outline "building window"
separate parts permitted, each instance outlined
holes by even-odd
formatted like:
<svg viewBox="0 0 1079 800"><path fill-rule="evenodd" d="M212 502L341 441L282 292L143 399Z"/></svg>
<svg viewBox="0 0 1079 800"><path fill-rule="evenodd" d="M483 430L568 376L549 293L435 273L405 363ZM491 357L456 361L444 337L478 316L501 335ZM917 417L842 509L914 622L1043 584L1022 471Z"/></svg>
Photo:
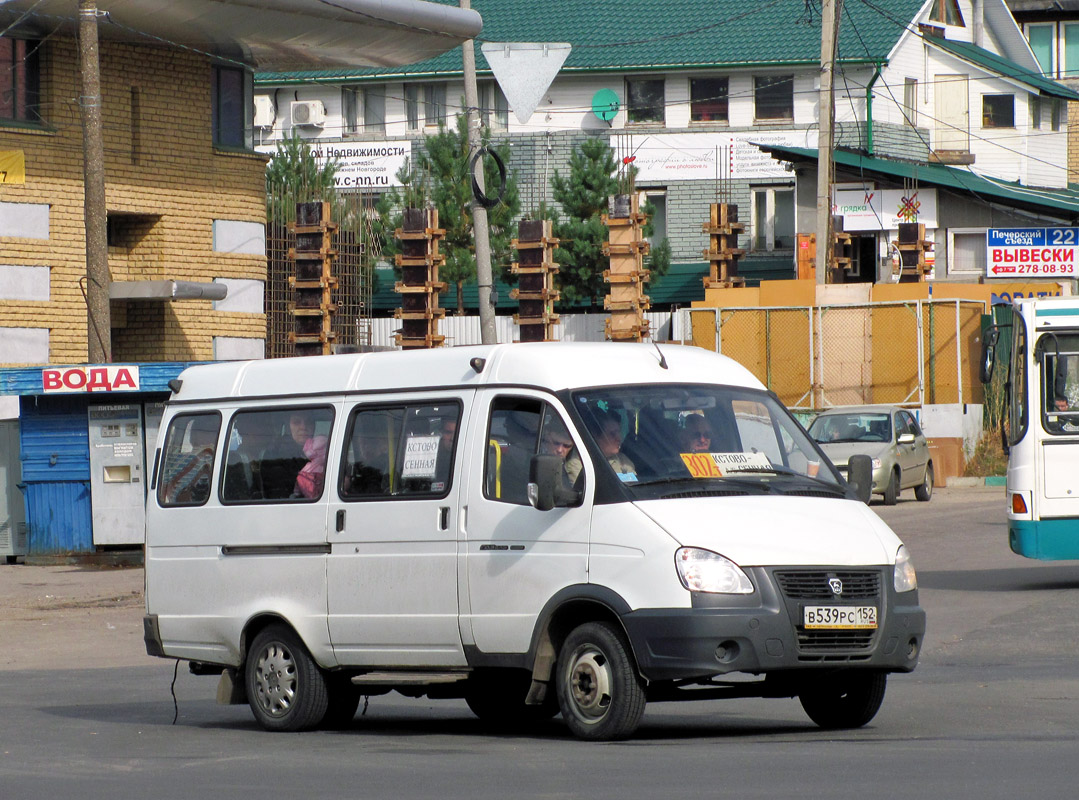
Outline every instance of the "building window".
<svg viewBox="0 0 1079 800"><path fill-rule="evenodd" d="M929 17L930 21L942 23L946 25L961 27L966 27L959 7L958 0L934 0L932 10Z"/></svg>
<svg viewBox="0 0 1079 800"><path fill-rule="evenodd" d="M658 188L650 188L640 192L640 201L641 211L650 217L649 222L652 229L651 235L647 237L653 248L662 243L667 237L667 227L666 216L667 200L666 189Z"/></svg>
<svg viewBox="0 0 1079 800"><path fill-rule="evenodd" d="M381 134L385 133L385 94L383 86L343 86L342 91L342 131L344 135Z"/></svg>
<svg viewBox="0 0 1079 800"><path fill-rule="evenodd" d="M1069 78L1079 76L1079 24L1064 24L1063 61L1061 78Z"/></svg>
<svg viewBox="0 0 1079 800"><path fill-rule="evenodd" d="M949 273L976 273L982 275L986 274L987 259L986 236L986 229L962 228L953 228L948 230L949 244Z"/></svg>
<svg viewBox="0 0 1079 800"><path fill-rule="evenodd" d="M508 101L498 83L494 81L480 82L478 87L482 125L492 130L507 130L509 121L509 112Z"/></svg>
<svg viewBox="0 0 1079 800"><path fill-rule="evenodd" d="M1061 130L1063 124L1064 110L1064 103L1058 98L1053 98L1051 108L1051 127L1052 131L1057 132Z"/></svg>
<svg viewBox="0 0 1079 800"><path fill-rule="evenodd" d="M795 238L794 188L781 188L764 188L752 190L752 201L753 249L759 251L768 251L795 248Z"/></svg>
<svg viewBox="0 0 1079 800"><path fill-rule="evenodd" d="M1032 129L1041 129L1042 105L1040 96L1032 93L1029 97L1029 104L1030 122Z"/></svg>
<svg viewBox="0 0 1079 800"><path fill-rule="evenodd" d="M665 81L661 79L626 79L626 95L627 119L629 123L663 123L665 118Z"/></svg>
<svg viewBox="0 0 1079 800"><path fill-rule="evenodd" d="M914 78L905 78L904 84L903 101L903 113L906 121L911 127L916 127L918 123L917 98L918 81Z"/></svg>
<svg viewBox="0 0 1079 800"><path fill-rule="evenodd" d="M793 120L793 75L783 75L781 76L759 76L754 78L755 116L757 120Z"/></svg>
<svg viewBox="0 0 1079 800"><path fill-rule="evenodd" d="M242 69L215 65L212 74L211 96L212 108L212 138L214 146L241 148L245 147L252 148L253 106L254 108L252 74Z"/></svg>
<svg viewBox="0 0 1079 800"><path fill-rule="evenodd" d="M40 122L40 70L39 49L42 42L35 40L0 37L0 119L34 122Z"/></svg>
<svg viewBox="0 0 1079 800"><path fill-rule="evenodd" d="M433 127L445 122L446 118L446 85L442 83L431 83L427 84L407 84L405 88L406 110L407 125L409 130L418 130L421 126L428 127Z"/></svg>
<svg viewBox="0 0 1079 800"><path fill-rule="evenodd" d="M1053 76L1055 72L1055 46L1055 25L1051 24L1027 25L1027 34L1028 42L1035 55L1044 75Z"/></svg>
<svg viewBox="0 0 1079 800"><path fill-rule="evenodd" d="M1010 94L987 94L982 96L983 103L982 116L982 126L988 128L1015 128L1014 95Z"/></svg>
<svg viewBox="0 0 1079 800"><path fill-rule="evenodd" d="M714 78L690 79L690 118L692 122L728 122L729 118L728 113L729 81L727 77Z"/></svg>

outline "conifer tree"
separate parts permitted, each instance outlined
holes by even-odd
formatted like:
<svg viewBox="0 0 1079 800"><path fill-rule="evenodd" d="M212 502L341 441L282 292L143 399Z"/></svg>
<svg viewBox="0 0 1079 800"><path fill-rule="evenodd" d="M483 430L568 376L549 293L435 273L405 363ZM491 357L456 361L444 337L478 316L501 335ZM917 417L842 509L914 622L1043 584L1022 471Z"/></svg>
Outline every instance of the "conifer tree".
<svg viewBox="0 0 1079 800"><path fill-rule="evenodd" d="M429 201L439 212L439 226L447 231L439 247L446 260L439 272L440 278L455 286L457 313L464 314L463 285L477 278L471 206L472 190L468 169L470 157L465 115L458 115L455 130L440 126L438 133L425 137L422 147L416 147L413 163L407 166L397 176L403 185L384 194L376 207L379 219L375 233L382 238L382 252L391 259L401 249L393 234L401 222L402 209L406 207L424 207ZM512 221L519 211L519 197L515 178L510 171L502 201L487 212L494 275L505 280L511 260ZM484 160L485 183L489 195L495 193L499 180L498 171L491 158ZM509 167L509 146L504 144L492 148ZM483 130L483 144L490 146L489 130Z"/></svg>
<svg viewBox="0 0 1079 800"><path fill-rule="evenodd" d="M609 231L600 216L608 211L608 197L619 193L618 165L608 141L602 137L588 138L571 153L568 175L563 177L556 169L550 181L553 198L561 208L562 214L551 216L555 220L554 235L562 241L555 253L555 260L560 264L559 281L562 296L560 307L585 305L602 308L602 298L608 291L602 275L610 263L601 250ZM665 238L646 259L645 266L652 270L653 277L660 277L668 271L670 264L670 248ZM631 184L636 170L631 165L624 177ZM644 236L652 236L653 230L650 219L643 229ZM649 215L652 208L646 202L640 210Z"/></svg>

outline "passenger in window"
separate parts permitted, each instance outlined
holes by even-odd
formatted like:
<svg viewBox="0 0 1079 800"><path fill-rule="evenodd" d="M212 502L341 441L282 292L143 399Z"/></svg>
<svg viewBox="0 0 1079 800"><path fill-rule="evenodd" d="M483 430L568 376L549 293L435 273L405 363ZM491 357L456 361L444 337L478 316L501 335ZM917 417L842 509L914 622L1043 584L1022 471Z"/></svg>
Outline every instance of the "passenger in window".
<svg viewBox="0 0 1079 800"><path fill-rule="evenodd" d="M287 429L262 455L260 468L264 497L268 499L285 499L295 496L297 477L309 460L304 451L304 445L313 434L313 425L309 411L296 411L288 416Z"/></svg>
<svg viewBox="0 0 1079 800"><path fill-rule="evenodd" d="M570 478L567 462L574 452L574 444L567 430L560 420L548 417L545 426L541 442L542 450L545 454L556 455L563 459L562 473L564 486L570 489L574 484L574 480ZM578 467L577 475L581 474Z"/></svg>
<svg viewBox="0 0 1079 800"><path fill-rule="evenodd" d="M192 420L188 433L190 450L186 456L179 459L172 466L165 479L163 496L166 503L183 504L202 504L209 498L213 464L218 427L217 417L197 417Z"/></svg>
<svg viewBox="0 0 1079 800"><path fill-rule="evenodd" d="M293 496L314 499L320 497L323 488L328 450L328 437L324 435L312 435L304 441L302 448L307 462L300 470L297 476Z"/></svg>
<svg viewBox="0 0 1079 800"><path fill-rule="evenodd" d="M706 453L712 451L712 429L705 417L701 414L690 414L684 418L683 425L679 432L680 441L683 453Z"/></svg>
<svg viewBox="0 0 1079 800"><path fill-rule="evenodd" d="M636 469L631 459L621 452L622 442L621 423L617 415L608 411L597 411L594 417L594 428L599 427L595 434L595 440L606 460L619 476L636 476ZM566 468L571 481L575 482L582 469L582 464L579 456L573 455L567 462Z"/></svg>
<svg viewBox="0 0 1079 800"><path fill-rule="evenodd" d="M384 420L365 414L357 417L353 438L352 449L355 459L345 480L345 493L351 495L367 495L388 493L390 486L390 472L389 445L391 433Z"/></svg>

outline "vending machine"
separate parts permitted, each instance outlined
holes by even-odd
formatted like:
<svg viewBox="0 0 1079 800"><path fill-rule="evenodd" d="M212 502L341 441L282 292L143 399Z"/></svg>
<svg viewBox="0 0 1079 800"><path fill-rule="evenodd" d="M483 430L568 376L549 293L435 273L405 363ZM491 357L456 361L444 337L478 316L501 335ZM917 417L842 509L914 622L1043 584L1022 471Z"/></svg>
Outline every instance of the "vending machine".
<svg viewBox="0 0 1079 800"><path fill-rule="evenodd" d="M142 403L92 405L88 408L93 540L95 546L140 545L144 543L145 511L145 453Z"/></svg>

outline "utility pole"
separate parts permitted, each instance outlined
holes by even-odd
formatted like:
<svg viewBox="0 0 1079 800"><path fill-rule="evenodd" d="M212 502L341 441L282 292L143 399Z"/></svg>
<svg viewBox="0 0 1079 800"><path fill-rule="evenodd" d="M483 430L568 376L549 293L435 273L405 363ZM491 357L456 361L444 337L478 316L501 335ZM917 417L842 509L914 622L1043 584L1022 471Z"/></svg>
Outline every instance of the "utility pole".
<svg viewBox="0 0 1079 800"><path fill-rule="evenodd" d="M818 284L827 283L833 254L832 195L832 159L834 128L834 65L839 15L837 7L843 0L821 0L822 22L820 82L818 111L819 127L818 150L816 278Z"/></svg>
<svg viewBox="0 0 1079 800"><path fill-rule="evenodd" d="M108 363L112 361L111 340L111 321L109 291L111 279L108 265L106 200L97 21L98 12L95 0L79 0L79 51L82 92L79 103L82 115L84 163L84 216L86 263L87 341L87 363Z"/></svg>
<svg viewBox="0 0 1079 800"><path fill-rule="evenodd" d="M481 344L497 344L494 308L491 302L493 281L487 210L473 196L471 205L477 272L479 315L481 327ZM462 44L465 99L467 110L467 131L470 156L482 146L481 127L475 59L474 41L470 39ZM486 192L482 161L478 165L478 174L473 174L481 192ZM459 0L459 8L470 9L470 0Z"/></svg>

